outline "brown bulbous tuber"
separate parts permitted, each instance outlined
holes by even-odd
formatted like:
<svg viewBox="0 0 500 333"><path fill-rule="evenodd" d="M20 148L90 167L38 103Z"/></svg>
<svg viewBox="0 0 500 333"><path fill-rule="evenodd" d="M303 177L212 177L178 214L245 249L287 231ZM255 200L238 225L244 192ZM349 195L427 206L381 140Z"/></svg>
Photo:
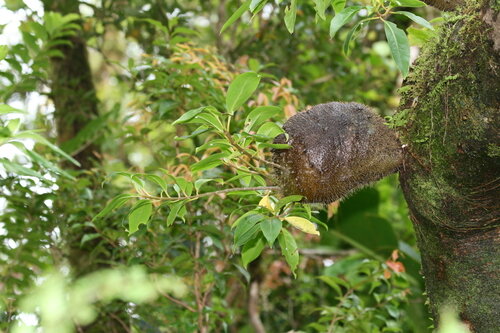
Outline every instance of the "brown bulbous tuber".
<svg viewBox="0 0 500 333"><path fill-rule="evenodd" d="M288 141L283 133L277 137L273 142L292 146L288 149L273 149L273 162L283 167L275 170L278 181L284 195L298 194L304 196L305 201L327 203L340 199L356 189L372 183L397 170L401 163L402 157L401 145L394 132L384 124L383 119L364 105L356 103L348 103L333 102L314 106L310 110L299 113L288 120L283 127L288 136Z"/></svg>

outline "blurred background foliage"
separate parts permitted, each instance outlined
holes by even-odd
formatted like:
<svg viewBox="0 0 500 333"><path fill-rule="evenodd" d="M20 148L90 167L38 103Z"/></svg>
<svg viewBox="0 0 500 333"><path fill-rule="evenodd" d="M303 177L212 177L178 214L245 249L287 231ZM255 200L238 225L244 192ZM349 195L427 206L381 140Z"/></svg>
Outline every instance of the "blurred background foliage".
<svg viewBox="0 0 500 333"><path fill-rule="evenodd" d="M381 115L390 116L398 104L397 89L401 80L383 35L383 26L376 24L360 35L346 58L341 47L348 31L341 30L330 40L329 21L334 14L332 6L326 10L327 20L317 19L315 7L319 1L299 1L295 29L291 35L282 20L288 1L269 1L253 18L248 12L221 34L222 25L242 4L235 0L185 1L131 0L59 1L7 0L0 10L2 14L0 60L0 198L0 331L30 332L41 326L44 332L286 332L428 332L430 324L426 310L419 258L407 209L395 175L330 205L294 205L320 225L320 237L289 228L301 258L294 275L282 246L259 248L263 255L249 264L240 258L241 249L234 246L232 223L246 212L260 208L266 191L223 193L176 205L153 200L130 206L124 202L140 194L193 192L192 183L200 193L235 187L272 185L272 174L266 166L238 154L205 170L193 171L194 164L232 147L213 131L198 132L198 124L171 124L186 112L206 105L223 112L227 88L242 71L259 72L259 88L234 116L228 129L232 138L244 140L245 119L256 106L277 106L281 111L269 120L279 125L308 106L329 101L355 101L369 105ZM54 73L61 58L72 64L64 50L80 43L86 47L98 110L79 119L78 131L61 139L61 118L77 117L56 109L53 101L72 93L56 90ZM269 159L269 148L255 141L248 149L263 159ZM107 216L98 215L116 195L126 195ZM413 26L413 53L427 34ZM440 14L427 8L408 9L429 19ZM411 21L398 17L395 23L403 29L410 28ZM90 149L85 161L70 158ZM347 1L347 5L362 3L368 5L370 1ZM86 75L75 62L77 75ZM77 97L84 101L88 96L83 92Z"/></svg>

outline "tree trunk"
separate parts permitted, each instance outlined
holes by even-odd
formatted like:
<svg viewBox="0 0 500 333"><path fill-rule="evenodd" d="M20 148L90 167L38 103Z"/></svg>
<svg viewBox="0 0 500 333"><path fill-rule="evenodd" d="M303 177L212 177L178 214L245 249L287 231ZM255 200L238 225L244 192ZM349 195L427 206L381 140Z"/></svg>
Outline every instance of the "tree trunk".
<svg viewBox="0 0 500 333"><path fill-rule="evenodd" d="M98 102L92 77L85 40L79 34L68 39L71 45L64 45L59 48L65 58L52 58L50 75L51 87L51 97L54 103L58 137L58 143L62 146L77 135L80 130L98 115ZM64 15L72 13L79 14L78 1L72 0L45 0L44 4L45 10L58 12ZM82 169L89 169L93 164L99 150L97 146L91 144L84 147L73 157L80 162Z"/></svg>
<svg viewBox="0 0 500 333"><path fill-rule="evenodd" d="M470 0L443 24L435 38L426 45L413 71L407 79L402 90L402 100L398 116L407 123L399 129L402 141L406 145L404 163L400 176L403 190L408 203L422 257L422 266L432 313L436 319L444 306L452 306L473 332L498 332L500 325L499 307L500 301L499 200L499 161L498 112L500 105L500 79L498 31L498 8L489 5L487 1L474 1Z"/></svg>
<svg viewBox="0 0 500 333"><path fill-rule="evenodd" d="M58 142L62 147L73 138L99 114L99 107L89 62L86 41L80 34L67 39L72 45L63 45L59 49L65 57L51 58L50 65L51 96L55 107L55 117L57 128ZM87 227L76 228L69 224L61 224L61 236L66 244L65 250L74 277L80 277L84 275L110 266L102 263L109 261L113 251L112 247L106 250L96 251L100 241L99 238L88 241L81 245L82 238L88 233L95 233L94 229ZM77 328L78 332L126 332L130 330L128 324L130 316L126 311L128 305L119 301L115 301L100 310L98 318L90 325ZM99 147L93 144L83 145L74 157L81 165L82 170L89 169L98 163ZM79 14L79 2L75 0L44 0L44 10L58 12L64 15L72 13ZM62 192L54 207L58 210L62 223L67 223L71 210L66 207L72 199ZM79 195L80 193L73 191L68 195ZM65 167L75 167L68 163ZM72 202L76 205L77 198ZM83 224L84 220L76 222ZM98 183L95 188L100 188Z"/></svg>

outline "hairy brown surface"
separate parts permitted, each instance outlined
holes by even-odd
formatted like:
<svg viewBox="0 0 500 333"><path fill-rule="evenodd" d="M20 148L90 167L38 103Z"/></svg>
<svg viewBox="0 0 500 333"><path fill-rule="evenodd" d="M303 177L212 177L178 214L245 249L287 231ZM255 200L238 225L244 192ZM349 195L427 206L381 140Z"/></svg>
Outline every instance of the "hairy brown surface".
<svg viewBox="0 0 500 333"><path fill-rule="evenodd" d="M282 134L275 139L275 143L286 143L290 145L291 149L277 149L273 151L274 162L283 166L285 170L276 170L277 177L285 195L300 194L309 202L319 202L328 203L340 199L352 191L377 180L395 171L401 163L401 146L396 136L384 123L382 118L363 105L356 103L348 103L333 102L314 106L312 109L299 113L288 120L283 127L289 138Z"/></svg>

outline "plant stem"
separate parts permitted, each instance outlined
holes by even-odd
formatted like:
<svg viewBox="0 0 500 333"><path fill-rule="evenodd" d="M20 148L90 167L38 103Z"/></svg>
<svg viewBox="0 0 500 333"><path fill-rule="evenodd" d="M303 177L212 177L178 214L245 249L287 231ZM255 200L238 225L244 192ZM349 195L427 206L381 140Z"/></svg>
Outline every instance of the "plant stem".
<svg viewBox="0 0 500 333"><path fill-rule="evenodd" d="M161 201L171 201L188 200L211 196L219 194L234 192L241 191L250 191L269 190L271 191L280 189L280 186L260 186L256 187L250 187L232 188L209 192L189 196L169 197L163 197L153 196L142 194L139 195L144 198L149 199Z"/></svg>
<svg viewBox="0 0 500 333"><path fill-rule="evenodd" d="M231 134L227 132L223 133L233 147L234 146L238 151L252 159L256 160L263 163L279 169L285 170L286 169L282 166L273 162L269 161L268 161L257 156L255 156L251 154L237 143L234 140Z"/></svg>

